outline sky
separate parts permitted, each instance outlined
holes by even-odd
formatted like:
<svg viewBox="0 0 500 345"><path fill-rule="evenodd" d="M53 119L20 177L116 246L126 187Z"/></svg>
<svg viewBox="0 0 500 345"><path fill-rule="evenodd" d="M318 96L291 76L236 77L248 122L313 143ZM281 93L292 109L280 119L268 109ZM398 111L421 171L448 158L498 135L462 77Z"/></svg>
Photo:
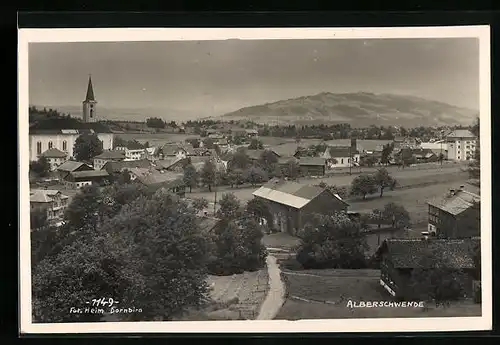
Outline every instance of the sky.
<svg viewBox="0 0 500 345"><path fill-rule="evenodd" d="M473 109L479 109L479 41L473 38L424 38L420 39L324 40L247 40L91 43L29 43L29 96L31 105L70 106L80 107L86 93L88 75L92 75L95 96L99 106L107 108L138 108L167 109L195 117L220 115L243 107L326 92L340 93L357 92L390 93L417 96Z"/></svg>

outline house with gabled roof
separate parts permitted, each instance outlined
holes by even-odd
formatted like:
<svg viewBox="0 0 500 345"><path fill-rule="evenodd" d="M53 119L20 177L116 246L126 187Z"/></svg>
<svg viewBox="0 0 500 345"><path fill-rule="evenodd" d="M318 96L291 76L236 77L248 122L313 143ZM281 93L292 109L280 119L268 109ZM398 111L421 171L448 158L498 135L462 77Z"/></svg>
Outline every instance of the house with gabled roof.
<svg viewBox="0 0 500 345"><path fill-rule="evenodd" d="M85 186L89 186L93 184L103 184L110 177L106 170L88 170L86 171L77 171L71 172L67 175L65 177L63 182L68 188L73 189L77 189L82 188Z"/></svg>
<svg viewBox="0 0 500 345"><path fill-rule="evenodd" d="M480 205L481 199L479 195L465 190L463 185L455 189L451 189L446 195L427 201L429 218L428 223L428 230L430 234L440 238L467 238L476 236L480 236Z"/></svg>
<svg viewBox="0 0 500 345"><path fill-rule="evenodd" d="M360 153L357 147L357 143L356 139L351 139L351 146L345 146L327 145L324 153L320 155L320 157L326 159L326 163L329 169L343 167L358 166L360 161Z"/></svg>
<svg viewBox="0 0 500 345"><path fill-rule="evenodd" d="M93 165L95 170L101 170L102 168L106 163L111 161L116 162L123 161L127 158L126 157L125 151L121 150L105 150L100 154L98 155L93 158Z"/></svg>
<svg viewBox="0 0 500 345"><path fill-rule="evenodd" d="M312 215L317 214L330 214L337 211L347 211L349 205L337 195L333 193L329 190L318 186L305 185L295 182L278 179L272 179L258 189L253 194L254 198L260 199L266 204L273 215L274 224L267 224L279 230L294 235L302 228Z"/></svg>
<svg viewBox="0 0 500 345"><path fill-rule="evenodd" d="M30 209L41 209L46 211L47 217L47 221L51 223L57 223L61 220L68 205L69 201L69 197L58 190L44 189L30 189Z"/></svg>
<svg viewBox="0 0 500 345"><path fill-rule="evenodd" d="M379 260L381 273L380 284L390 295L397 299L411 300L420 296L415 296L415 292L411 282L413 269L420 269L431 270L440 268L463 273L466 280L462 282L465 289L466 295L471 295L475 272L474 251L480 243L479 238L455 239L446 239L418 238L416 239L386 239L376 252L375 257Z"/></svg>
<svg viewBox="0 0 500 345"><path fill-rule="evenodd" d="M50 170L53 171L57 169L57 167L64 163L68 158L68 154L56 148L51 148L42 153L41 157L42 156L46 158L50 166Z"/></svg>
<svg viewBox="0 0 500 345"><path fill-rule="evenodd" d="M87 171L94 170L92 167L82 162L75 161L71 160L68 160L56 168L56 170L58 174L60 179L65 179L68 174L72 172L83 171Z"/></svg>
<svg viewBox="0 0 500 345"><path fill-rule="evenodd" d="M131 168L129 172L131 176L131 180L139 182L153 190L157 190L163 188L184 198L185 192L185 185L183 181L183 174L164 170L159 171L155 169L149 168L151 169Z"/></svg>

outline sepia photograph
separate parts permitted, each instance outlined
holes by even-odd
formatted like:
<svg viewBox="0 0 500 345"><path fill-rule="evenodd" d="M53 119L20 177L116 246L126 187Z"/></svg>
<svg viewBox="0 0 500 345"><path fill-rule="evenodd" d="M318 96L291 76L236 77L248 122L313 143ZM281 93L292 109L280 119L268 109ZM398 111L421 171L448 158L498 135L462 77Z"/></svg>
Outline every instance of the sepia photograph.
<svg viewBox="0 0 500 345"><path fill-rule="evenodd" d="M145 332L309 332L490 330L491 326L491 245L490 42L488 26L315 29L19 29L20 285L21 333Z"/></svg>

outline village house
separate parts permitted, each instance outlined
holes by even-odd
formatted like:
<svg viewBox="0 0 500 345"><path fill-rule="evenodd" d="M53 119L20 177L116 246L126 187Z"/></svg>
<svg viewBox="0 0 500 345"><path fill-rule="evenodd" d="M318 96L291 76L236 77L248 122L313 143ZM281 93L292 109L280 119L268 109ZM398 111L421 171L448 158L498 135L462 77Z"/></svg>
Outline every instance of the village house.
<svg viewBox="0 0 500 345"><path fill-rule="evenodd" d="M115 178L122 172L125 170L129 170L133 168L137 168L148 169L152 166L152 162L146 159L141 159L143 160L123 161L116 162L112 161L108 162L103 166L101 170L106 170L110 177Z"/></svg>
<svg viewBox="0 0 500 345"><path fill-rule="evenodd" d="M326 159L326 163L327 167L331 169L336 168L343 167L358 166L360 162L360 152L358 151L356 139L351 139L351 146L327 146L326 151L319 157Z"/></svg>
<svg viewBox="0 0 500 345"><path fill-rule="evenodd" d="M191 158L191 157L182 158L172 157L167 157L167 158L160 160L156 161L155 164L157 170L164 170L176 172L181 173L183 172L184 168L189 162Z"/></svg>
<svg viewBox="0 0 500 345"><path fill-rule="evenodd" d="M92 167L82 162L81 162L69 160L58 166L56 170L58 174L60 179L65 179L67 175L68 175L73 172L84 171L89 171L94 170Z"/></svg>
<svg viewBox="0 0 500 345"><path fill-rule="evenodd" d="M181 197L185 196L186 187L183 181L182 173L171 172L166 170L158 171L155 169L149 169L133 168L129 170L131 176L131 180L139 182L153 190L157 190L163 188L168 191L173 193Z"/></svg>
<svg viewBox="0 0 500 345"><path fill-rule="evenodd" d="M398 151L393 153L393 156L396 161L401 161L405 162L409 160L415 163L425 163L436 162L439 160L439 156L436 155L434 151L430 149L416 148L403 148Z"/></svg>
<svg viewBox="0 0 500 345"><path fill-rule="evenodd" d="M397 150L405 148L416 148L419 146L419 142L417 138L406 136L405 137L401 136L397 136L393 139L394 149Z"/></svg>
<svg viewBox="0 0 500 345"><path fill-rule="evenodd" d="M300 172L301 176L306 176L313 177L324 176L326 171L326 159L319 157L301 157L298 161L300 168Z"/></svg>
<svg viewBox="0 0 500 345"><path fill-rule="evenodd" d="M464 186L461 186L457 189L451 189L448 194L441 198L437 198L428 202L428 210L429 218L428 229L429 233L440 238L465 238L469 237L480 236L480 196L474 193L464 190Z"/></svg>
<svg viewBox="0 0 500 345"><path fill-rule="evenodd" d="M429 142L422 142L419 146L423 149L430 149L435 154L439 157L440 154L444 154L443 155L446 160L448 157L448 143L444 140L437 140L439 141Z"/></svg>
<svg viewBox="0 0 500 345"><path fill-rule="evenodd" d="M47 211L47 221L52 224L57 225L59 221L61 221L68 204L69 197L58 190L40 189L30 189L30 205L31 209L41 209Z"/></svg>
<svg viewBox="0 0 500 345"><path fill-rule="evenodd" d="M268 224L269 227L273 227L282 232L286 232L292 235L296 235L298 230L302 229L304 225L312 214L329 214L336 211L347 211L348 204L339 197L327 189L316 186L303 185L295 182L287 181L276 179L272 179L267 183L253 193L254 197L264 201L273 215L274 224Z"/></svg>
<svg viewBox="0 0 500 345"><path fill-rule="evenodd" d="M198 147L200 148L195 148L194 151L195 156L211 156L212 154L211 150L207 149L208 148Z"/></svg>
<svg viewBox="0 0 500 345"><path fill-rule="evenodd" d="M246 129L245 132L246 136L251 139L254 138L258 138L258 131L254 129Z"/></svg>
<svg viewBox="0 0 500 345"><path fill-rule="evenodd" d="M95 170L101 170L104 165L108 162L112 161L116 162L125 160L125 153L124 151L106 150L100 154L94 157L93 160L93 165Z"/></svg>
<svg viewBox="0 0 500 345"><path fill-rule="evenodd" d="M162 159L168 157L186 158L188 155L186 149L185 149L178 144L174 143L168 143L164 145L163 145L160 150L160 159Z"/></svg>
<svg viewBox="0 0 500 345"><path fill-rule="evenodd" d="M109 175L106 170L89 170L87 171L77 171L71 172L65 176L63 182L68 188L73 189L79 189L85 186L89 186L95 184L102 184L109 179Z"/></svg>
<svg viewBox="0 0 500 345"><path fill-rule="evenodd" d="M66 161L68 157L67 153L61 151L55 148L52 148L42 153L42 156L46 158L50 166L50 171L54 171L55 170Z"/></svg>
<svg viewBox="0 0 500 345"><path fill-rule="evenodd" d="M131 161L136 160L140 160L146 158L146 153L145 149L126 149L125 152L125 160Z"/></svg>
<svg viewBox="0 0 500 345"><path fill-rule="evenodd" d="M396 299L410 300L416 298L414 288L412 287L411 280L412 271L417 268L430 270L435 269L438 264L440 268L444 268L466 273L467 280L464 284L467 295L471 296L474 277L474 270L475 268L473 256L475 247L479 244L479 239L475 238L461 239L443 239L418 238L414 239L388 239L384 241L377 251L376 256L380 261L380 285L391 295ZM438 253L445 253L445 260L439 260L434 256Z"/></svg>
<svg viewBox="0 0 500 345"><path fill-rule="evenodd" d="M284 143L284 144L272 146L267 149L270 150L274 152L278 157L294 157L299 158L300 156L300 145L296 143Z"/></svg>
<svg viewBox="0 0 500 345"><path fill-rule="evenodd" d="M450 133L446 135L446 141L448 149L448 159L453 160L460 161L464 161L473 159L475 153L477 141L477 137L468 130L458 129L460 130L455 130Z"/></svg>

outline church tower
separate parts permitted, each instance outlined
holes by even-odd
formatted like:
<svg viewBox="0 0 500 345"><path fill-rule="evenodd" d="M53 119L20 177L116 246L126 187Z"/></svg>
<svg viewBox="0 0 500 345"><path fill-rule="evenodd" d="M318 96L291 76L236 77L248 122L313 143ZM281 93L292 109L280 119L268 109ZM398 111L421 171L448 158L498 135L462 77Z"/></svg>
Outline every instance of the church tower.
<svg viewBox="0 0 500 345"><path fill-rule="evenodd" d="M91 76L89 75L88 85L86 97L84 101L83 102L83 121L86 122L95 122L97 121L96 114L96 109L97 101L95 100L92 83Z"/></svg>

